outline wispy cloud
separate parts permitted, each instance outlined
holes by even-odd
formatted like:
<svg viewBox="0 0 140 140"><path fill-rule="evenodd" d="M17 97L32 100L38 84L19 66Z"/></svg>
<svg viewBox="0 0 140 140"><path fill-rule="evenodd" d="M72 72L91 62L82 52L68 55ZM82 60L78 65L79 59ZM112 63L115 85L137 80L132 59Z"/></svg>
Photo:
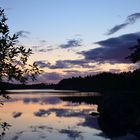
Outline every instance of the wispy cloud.
<svg viewBox="0 0 140 140"><path fill-rule="evenodd" d="M52 72L48 73L50 72L46 73L48 72L44 73L40 75L38 75L40 76L36 78L39 79L42 83L46 83L46 81L51 83L52 82L57 82L64 78L62 74L56 72Z"/></svg>
<svg viewBox="0 0 140 140"><path fill-rule="evenodd" d="M24 38L28 38L28 35L30 35L30 32L29 31L21 30L22 31L18 31L16 34L20 37Z"/></svg>
<svg viewBox="0 0 140 140"><path fill-rule="evenodd" d="M113 34L121 29L125 28L128 24L129 25L128 23L124 23L122 24L116 25L108 31L107 35L109 35Z"/></svg>
<svg viewBox="0 0 140 140"><path fill-rule="evenodd" d="M136 13L132 14L128 16L127 17L124 23L116 25L107 32L107 35L109 35L113 34L122 29L128 26L129 25L134 24L140 17L140 13Z"/></svg>
<svg viewBox="0 0 140 140"><path fill-rule="evenodd" d="M51 64L50 63L45 61L46 60L41 60L39 61L35 61L36 64L41 68L49 67Z"/></svg>
<svg viewBox="0 0 140 140"><path fill-rule="evenodd" d="M60 48L69 48L78 47L82 45L82 40L80 39L71 39L69 40L64 44L59 45Z"/></svg>

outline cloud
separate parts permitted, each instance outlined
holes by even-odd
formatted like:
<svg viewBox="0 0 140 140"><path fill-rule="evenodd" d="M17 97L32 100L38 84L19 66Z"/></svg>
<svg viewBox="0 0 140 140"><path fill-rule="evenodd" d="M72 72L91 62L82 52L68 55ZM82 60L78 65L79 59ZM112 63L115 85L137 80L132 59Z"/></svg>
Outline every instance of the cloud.
<svg viewBox="0 0 140 140"><path fill-rule="evenodd" d="M80 71L76 70L65 70L62 72L71 73L80 73Z"/></svg>
<svg viewBox="0 0 140 140"><path fill-rule="evenodd" d="M82 45L81 42L82 44L82 40L80 39L70 39L72 40L68 40L66 44L62 44L58 46L61 48L69 48L78 47Z"/></svg>
<svg viewBox="0 0 140 140"><path fill-rule="evenodd" d="M45 60L40 61L42 60L38 61L35 61L36 64L41 68L49 67L51 64L49 62L45 62Z"/></svg>
<svg viewBox="0 0 140 140"><path fill-rule="evenodd" d="M36 51L40 52L44 52L53 51L55 49L51 48L46 48L48 49L39 49Z"/></svg>
<svg viewBox="0 0 140 140"><path fill-rule="evenodd" d="M90 62L87 62L87 61L83 59L78 59L80 60L57 60L55 64L53 65L47 66L51 69L61 69L72 68L76 67L77 68L81 67L84 68L90 68L94 66L90 66L88 63Z"/></svg>
<svg viewBox="0 0 140 140"><path fill-rule="evenodd" d="M16 34L20 37L24 38L28 38L28 35L30 35L30 32L28 31L20 30L22 31L18 31Z"/></svg>
<svg viewBox="0 0 140 140"><path fill-rule="evenodd" d="M55 72L49 72L51 73L47 72L49 73L45 72L47 73L43 73L39 75L38 74L37 80L38 78L39 82L44 83L48 82L49 83L53 83L51 82L56 83L59 81L64 78L62 74Z"/></svg>
<svg viewBox="0 0 140 140"><path fill-rule="evenodd" d="M139 20L140 16L140 13L136 13L129 15L127 18L127 22L131 24L135 23L138 18Z"/></svg>
<svg viewBox="0 0 140 140"><path fill-rule="evenodd" d="M87 60L94 61L100 63L129 63L131 62L127 59L124 59L131 53L129 48L135 46L137 43L137 39L140 38L140 32L136 32L138 33L134 33L122 35L118 37L113 38L109 38L109 39L97 42L95 43L97 44L101 46L101 47L93 49L86 51L79 52L78 54L80 54L84 55L86 61Z"/></svg>
<svg viewBox="0 0 140 140"><path fill-rule="evenodd" d="M48 42L45 40L40 40L39 42L42 44L46 44Z"/></svg>
<svg viewBox="0 0 140 140"><path fill-rule="evenodd" d="M52 51L58 48L52 48L54 47L50 46L45 47L41 45L36 45L38 46L32 46L33 50L36 52L40 52L44 53L50 51Z"/></svg>
<svg viewBox="0 0 140 140"><path fill-rule="evenodd" d="M110 35L120 30L121 29L122 29L128 25L130 24L127 23L122 23L124 24L116 25L108 31L107 35Z"/></svg>
<svg viewBox="0 0 140 140"><path fill-rule="evenodd" d="M58 73L54 72L50 72L52 73L46 73L42 75L44 77L48 80L60 80L62 77L62 75Z"/></svg>
<svg viewBox="0 0 140 140"><path fill-rule="evenodd" d="M38 80L34 81L33 82L30 78L28 81L29 84L33 84L46 83L56 83L60 81L60 80L64 78L64 75L60 73L54 72L43 72L40 74L36 75L36 79Z"/></svg>
<svg viewBox="0 0 140 140"><path fill-rule="evenodd" d="M70 67L67 63L63 62L66 60L62 61L64 60L57 60L55 64L50 66L49 68L52 69L59 69L70 68Z"/></svg>
<svg viewBox="0 0 140 140"><path fill-rule="evenodd" d="M118 31L128 26L129 25L134 24L140 17L140 13L136 13L132 14L128 16L127 17L127 18L124 23L117 25L116 25L107 32L107 35L109 35L113 34Z"/></svg>
<svg viewBox="0 0 140 140"><path fill-rule="evenodd" d="M31 46L34 51L36 52L40 52L44 53L50 51L52 51L58 49L58 47L53 47L55 46L48 44L50 43L45 40L38 40L37 44L32 46Z"/></svg>

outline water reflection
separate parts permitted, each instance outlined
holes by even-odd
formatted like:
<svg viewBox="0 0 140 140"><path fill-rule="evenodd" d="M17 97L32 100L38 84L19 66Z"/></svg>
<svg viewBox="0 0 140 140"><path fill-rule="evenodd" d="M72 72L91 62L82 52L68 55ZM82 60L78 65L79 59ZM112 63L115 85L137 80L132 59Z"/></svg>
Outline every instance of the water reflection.
<svg viewBox="0 0 140 140"><path fill-rule="evenodd" d="M16 93L18 94L12 94L11 97L12 99L6 102L4 106L0 109L1 118L7 122L8 122L13 125L12 126L11 128L3 138L3 140L43 140L41 139L50 140L64 140L68 139L73 140L101 140L105 139L103 137L99 135L101 132L99 129L98 125L97 120L96 118L89 115L89 112L98 110L97 109L97 105L93 105L80 102L81 103L75 103L62 100L63 97L68 97L68 95L61 94L47 93L24 94L20 94ZM87 96L86 93L85 96ZM84 96L83 94L82 97Z"/></svg>
<svg viewBox="0 0 140 140"><path fill-rule="evenodd" d="M58 104L62 101L57 97L45 97L47 98L44 97L42 98L25 98L24 97L23 102L28 104L29 103L33 103L46 104Z"/></svg>
<svg viewBox="0 0 140 140"><path fill-rule="evenodd" d="M22 112L14 112L12 113L13 117L13 118L17 118L21 116L22 114Z"/></svg>

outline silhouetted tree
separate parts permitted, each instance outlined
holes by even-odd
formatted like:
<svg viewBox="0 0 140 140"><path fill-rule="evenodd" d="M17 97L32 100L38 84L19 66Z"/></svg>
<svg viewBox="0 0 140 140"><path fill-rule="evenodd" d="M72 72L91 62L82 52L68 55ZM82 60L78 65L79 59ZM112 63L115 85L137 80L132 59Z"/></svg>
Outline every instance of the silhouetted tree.
<svg viewBox="0 0 140 140"><path fill-rule="evenodd" d="M17 44L19 35L18 33L14 34L11 37L10 33L9 28L6 22L7 20L7 19L4 13L4 9L0 8L0 82L2 82L4 80L14 80L14 79L23 83L24 83L30 78L33 80L35 80L35 75L39 73L40 73L40 71L37 66L35 62L31 65L27 63L28 59L28 57L32 54L32 50L31 49L27 49L23 46L18 46ZM1 86L0 90L2 91L4 87Z"/></svg>
<svg viewBox="0 0 140 140"><path fill-rule="evenodd" d="M138 44L131 48L133 51L127 58L129 59L134 63L138 62L139 60L140 62L140 39L137 40Z"/></svg>
<svg viewBox="0 0 140 140"><path fill-rule="evenodd" d="M8 96L4 92L6 88L3 84L2 82L5 80L16 80L21 82L24 83L30 78L33 80L35 80L35 75L40 73L41 72L38 68L36 64L37 63L34 63L31 65L27 63L27 61L29 57L32 53L32 51L31 49L27 49L23 46L19 46L17 45L19 34L13 34L11 37L9 28L6 22L7 20L7 19L4 13L4 9L0 8L0 95L4 96L2 97L8 98ZM0 140L5 133L4 131L10 126L8 123L4 122L0 122L0 126L3 131L0 135ZM4 104L0 102L0 106Z"/></svg>

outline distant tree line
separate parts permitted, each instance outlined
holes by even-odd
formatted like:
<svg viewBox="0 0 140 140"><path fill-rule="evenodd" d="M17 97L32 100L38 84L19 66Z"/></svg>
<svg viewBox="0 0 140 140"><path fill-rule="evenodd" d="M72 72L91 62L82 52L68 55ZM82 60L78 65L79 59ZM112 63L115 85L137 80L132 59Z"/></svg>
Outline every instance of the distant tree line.
<svg viewBox="0 0 140 140"><path fill-rule="evenodd" d="M140 91L140 84L139 86L140 80L140 69L138 69L131 72L132 71L127 72L117 73L104 72L99 74L86 76L87 77L74 77L66 79L61 80L58 84L44 84L46 83L28 85L24 84L14 84L1 82L0 84L1 88L6 90L13 89L48 89L67 90L73 90L86 91L105 92L114 91L112 92L123 91Z"/></svg>
<svg viewBox="0 0 140 140"><path fill-rule="evenodd" d="M3 89L7 90L18 89L54 89L55 88L55 84L46 84L42 83L38 84L32 84L28 85L24 84L15 84L2 82L1 81L0 85Z"/></svg>
<svg viewBox="0 0 140 140"><path fill-rule="evenodd" d="M138 69L132 72L128 72L116 73L105 72L95 75L83 77L73 77L68 79L64 79L59 82L56 86L56 89L74 90L87 91L122 91L129 91L131 90L136 91L140 91L140 85L139 87L140 79L140 69Z"/></svg>

